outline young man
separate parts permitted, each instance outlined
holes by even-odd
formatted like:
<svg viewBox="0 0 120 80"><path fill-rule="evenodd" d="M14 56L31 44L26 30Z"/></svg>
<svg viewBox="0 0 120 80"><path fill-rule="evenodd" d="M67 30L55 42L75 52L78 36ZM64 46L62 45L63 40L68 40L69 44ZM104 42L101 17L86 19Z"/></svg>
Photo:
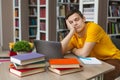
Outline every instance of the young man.
<svg viewBox="0 0 120 80"><path fill-rule="evenodd" d="M114 45L109 37L102 28L101 26L92 22L87 22L86 23L85 18L81 12L77 10L72 10L74 11L70 11L68 15L65 18L67 26L69 30L69 32L67 36L61 41L62 46L62 50L63 54L67 52L65 51L71 50L75 55L85 57L92 56L90 57L95 57L102 60L115 66L116 68L115 70L108 73L104 75L104 80L113 80L117 77L120 76L120 50L115 47L115 45Z"/></svg>

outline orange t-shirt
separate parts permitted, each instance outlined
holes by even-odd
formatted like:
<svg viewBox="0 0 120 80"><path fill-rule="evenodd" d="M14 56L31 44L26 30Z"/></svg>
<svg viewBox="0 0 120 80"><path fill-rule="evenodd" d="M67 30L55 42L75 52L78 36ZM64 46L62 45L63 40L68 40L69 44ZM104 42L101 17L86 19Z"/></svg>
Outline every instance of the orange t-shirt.
<svg viewBox="0 0 120 80"><path fill-rule="evenodd" d="M83 47L85 42L96 42L96 44L90 53L89 56L98 58L99 59L105 60L108 59L120 59L120 50L116 48L116 47L112 42L110 38L101 27L101 26L98 25L92 22L88 22L87 24L86 22L86 30L87 28L85 35L81 38L80 38L76 35L74 35L71 39L70 43L69 44L70 47L75 48L81 48Z"/></svg>

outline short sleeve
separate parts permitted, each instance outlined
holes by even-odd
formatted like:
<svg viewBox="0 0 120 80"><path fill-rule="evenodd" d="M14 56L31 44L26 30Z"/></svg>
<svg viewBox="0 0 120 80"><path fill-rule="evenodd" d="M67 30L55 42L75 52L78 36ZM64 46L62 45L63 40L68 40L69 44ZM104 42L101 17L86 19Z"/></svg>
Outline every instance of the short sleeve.
<svg viewBox="0 0 120 80"><path fill-rule="evenodd" d="M68 45L71 49L72 48L74 47L73 43L73 39L72 37Z"/></svg>
<svg viewBox="0 0 120 80"><path fill-rule="evenodd" d="M87 29L88 27L87 31L87 35L86 42L99 42L101 40L102 36L104 33L103 29L98 25L94 23L88 24L88 25Z"/></svg>
<svg viewBox="0 0 120 80"><path fill-rule="evenodd" d="M83 45L83 43L81 39L75 35L71 38L71 39L69 43L69 47L72 48L81 48Z"/></svg>

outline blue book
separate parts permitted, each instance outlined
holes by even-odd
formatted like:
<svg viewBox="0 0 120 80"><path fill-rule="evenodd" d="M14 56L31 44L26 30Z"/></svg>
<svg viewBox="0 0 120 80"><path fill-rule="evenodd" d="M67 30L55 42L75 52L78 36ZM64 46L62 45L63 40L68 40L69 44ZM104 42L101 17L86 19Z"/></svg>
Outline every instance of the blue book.
<svg viewBox="0 0 120 80"><path fill-rule="evenodd" d="M33 52L29 53L19 54L18 55L12 56L10 57L10 61L17 64L22 65L24 65L36 62L45 60L45 55L39 53Z"/></svg>

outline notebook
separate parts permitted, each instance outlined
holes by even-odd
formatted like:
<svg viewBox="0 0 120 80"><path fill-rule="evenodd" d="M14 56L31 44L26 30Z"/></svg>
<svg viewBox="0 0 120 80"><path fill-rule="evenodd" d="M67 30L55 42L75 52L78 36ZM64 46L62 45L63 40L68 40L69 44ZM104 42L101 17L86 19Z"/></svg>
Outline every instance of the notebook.
<svg viewBox="0 0 120 80"><path fill-rule="evenodd" d="M60 42L52 41L36 40L34 40L34 44L36 49L36 52L40 53L45 55L47 57L45 57L47 61L52 58L63 58L62 52L61 43Z"/></svg>
<svg viewBox="0 0 120 80"><path fill-rule="evenodd" d="M81 57L78 57L80 61L81 60L84 64L102 64L102 62L98 59L94 57L89 57L85 58Z"/></svg>

